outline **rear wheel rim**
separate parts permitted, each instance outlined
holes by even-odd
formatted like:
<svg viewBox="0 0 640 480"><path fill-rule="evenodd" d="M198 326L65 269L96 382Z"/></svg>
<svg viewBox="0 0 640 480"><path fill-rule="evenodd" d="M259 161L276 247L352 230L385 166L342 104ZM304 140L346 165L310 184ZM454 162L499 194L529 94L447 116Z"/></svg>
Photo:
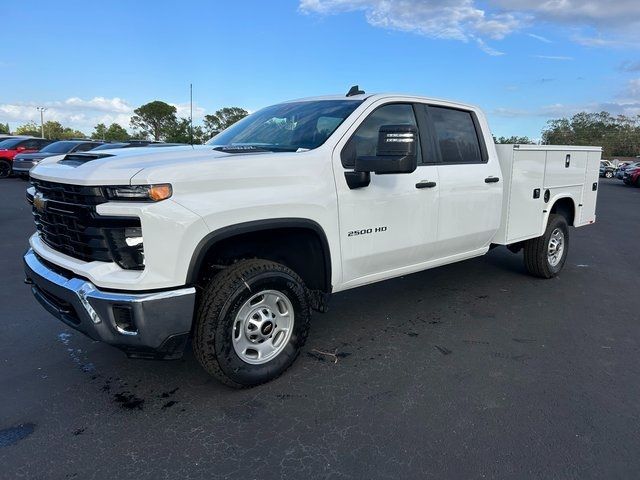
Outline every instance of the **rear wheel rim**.
<svg viewBox="0 0 640 480"><path fill-rule="evenodd" d="M551 234L548 245L548 251L547 256L548 262L550 266L555 267L559 264L562 259L564 251L565 245L565 237L563 231L559 228L555 228Z"/></svg>
<svg viewBox="0 0 640 480"><path fill-rule="evenodd" d="M232 341L235 352L243 362L255 365L260 365L270 361L279 355L289 342L293 330L295 317L292 303L284 293L276 290L264 290L252 296L243 304L234 320L232 334Z"/></svg>

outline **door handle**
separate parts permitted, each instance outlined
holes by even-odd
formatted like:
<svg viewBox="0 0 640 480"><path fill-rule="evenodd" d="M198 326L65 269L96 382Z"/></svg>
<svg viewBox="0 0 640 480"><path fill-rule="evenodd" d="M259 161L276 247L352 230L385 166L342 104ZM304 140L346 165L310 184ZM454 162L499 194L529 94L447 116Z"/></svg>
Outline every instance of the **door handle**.
<svg viewBox="0 0 640 480"><path fill-rule="evenodd" d="M495 183L499 182L500 179L497 177L488 177L484 179L485 183Z"/></svg>
<svg viewBox="0 0 640 480"><path fill-rule="evenodd" d="M414 186L418 189L428 188L432 188L436 186L436 182L430 181L422 181L418 183Z"/></svg>

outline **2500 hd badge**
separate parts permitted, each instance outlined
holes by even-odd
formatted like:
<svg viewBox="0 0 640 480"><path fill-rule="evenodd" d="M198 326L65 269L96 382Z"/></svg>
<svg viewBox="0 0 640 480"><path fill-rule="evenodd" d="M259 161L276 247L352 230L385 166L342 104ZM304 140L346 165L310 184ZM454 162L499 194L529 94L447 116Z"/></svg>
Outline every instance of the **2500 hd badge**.
<svg viewBox="0 0 640 480"><path fill-rule="evenodd" d="M349 231L348 233L348 237L364 235L373 233L386 232L388 228L387 226L379 226L379 227L363 229L359 230Z"/></svg>

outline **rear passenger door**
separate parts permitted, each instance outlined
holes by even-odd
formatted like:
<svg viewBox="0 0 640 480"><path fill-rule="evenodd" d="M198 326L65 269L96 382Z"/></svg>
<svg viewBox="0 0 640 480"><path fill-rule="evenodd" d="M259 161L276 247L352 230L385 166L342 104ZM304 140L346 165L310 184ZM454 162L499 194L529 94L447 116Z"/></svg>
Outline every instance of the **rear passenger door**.
<svg viewBox="0 0 640 480"><path fill-rule="evenodd" d="M439 184L439 210L436 248L439 259L474 251L488 246L500 225L503 180L500 176L500 169L497 157L490 158L478 119L474 112L455 108L431 105L425 106L439 157L438 172Z"/></svg>

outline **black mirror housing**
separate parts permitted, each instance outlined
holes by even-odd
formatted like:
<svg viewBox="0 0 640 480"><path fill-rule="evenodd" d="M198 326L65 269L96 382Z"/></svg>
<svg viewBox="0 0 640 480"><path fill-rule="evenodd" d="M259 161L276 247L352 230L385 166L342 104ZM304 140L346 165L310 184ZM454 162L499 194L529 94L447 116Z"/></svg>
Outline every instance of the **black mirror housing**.
<svg viewBox="0 0 640 480"><path fill-rule="evenodd" d="M417 166L417 145L418 133L416 127L411 125L387 125L380 127L379 132L376 156L368 156L356 158L355 165L355 171L360 172L373 172L377 174L387 174L410 173L416 170Z"/></svg>

